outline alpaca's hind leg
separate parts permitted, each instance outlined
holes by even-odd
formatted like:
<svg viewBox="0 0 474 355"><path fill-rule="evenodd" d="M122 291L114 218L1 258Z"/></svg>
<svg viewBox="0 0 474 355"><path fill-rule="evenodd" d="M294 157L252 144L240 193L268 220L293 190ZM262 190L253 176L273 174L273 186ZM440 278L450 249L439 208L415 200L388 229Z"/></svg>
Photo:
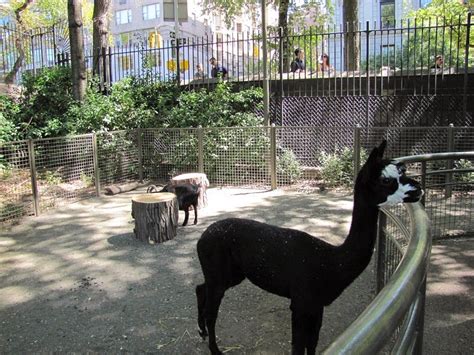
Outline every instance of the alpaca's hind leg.
<svg viewBox="0 0 474 355"><path fill-rule="evenodd" d="M216 340L215 327L219 309L221 301L224 295L225 289L223 288L211 286L206 283L206 291L205 316L206 324L209 335L209 349L213 355L218 355L222 354L217 345Z"/></svg>
<svg viewBox="0 0 474 355"><path fill-rule="evenodd" d="M208 335L207 330L205 324L204 311L206 300L206 286L205 284L201 284L196 287L197 304L198 308L198 325L200 330L199 332L200 336L204 339Z"/></svg>
<svg viewBox="0 0 474 355"><path fill-rule="evenodd" d="M193 204L194 212L194 217L195 215L194 224L196 225L198 221L197 203L195 203Z"/></svg>
<svg viewBox="0 0 474 355"><path fill-rule="evenodd" d="M189 206L185 208L184 207L185 214L185 218L183 223L182 226L186 226L188 222L189 216Z"/></svg>
<svg viewBox="0 0 474 355"><path fill-rule="evenodd" d="M308 355L314 355L316 351L317 343L318 345L319 333L321 328L323 315L323 307L316 315L309 316L307 327L307 341L306 346Z"/></svg>

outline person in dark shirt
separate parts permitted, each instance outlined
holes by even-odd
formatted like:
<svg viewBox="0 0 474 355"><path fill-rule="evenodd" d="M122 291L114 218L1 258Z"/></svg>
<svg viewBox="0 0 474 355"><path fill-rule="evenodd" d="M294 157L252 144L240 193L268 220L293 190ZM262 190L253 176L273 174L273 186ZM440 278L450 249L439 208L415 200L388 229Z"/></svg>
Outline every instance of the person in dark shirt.
<svg viewBox="0 0 474 355"><path fill-rule="evenodd" d="M304 56L304 52L300 48L296 48L294 52L295 53L295 57L293 61L291 63L291 72L295 73L299 73L304 71L305 69L304 61L303 60Z"/></svg>
<svg viewBox="0 0 474 355"><path fill-rule="evenodd" d="M435 63L430 67L433 69L441 69L443 68L444 60L442 55L437 55L435 58Z"/></svg>
<svg viewBox="0 0 474 355"><path fill-rule="evenodd" d="M209 61L212 67L211 72L211 77L214 78L221 77L222 79L226 79L228 74L228 73L227 69L223 66L219 65L216 59L217 58L212 57Z"/></svg>

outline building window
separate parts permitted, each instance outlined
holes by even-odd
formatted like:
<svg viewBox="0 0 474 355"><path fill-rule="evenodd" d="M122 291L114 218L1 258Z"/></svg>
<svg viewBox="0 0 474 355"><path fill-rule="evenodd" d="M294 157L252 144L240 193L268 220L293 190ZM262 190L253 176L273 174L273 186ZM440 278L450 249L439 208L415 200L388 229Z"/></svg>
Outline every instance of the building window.
<svg viewBox="0 0 474 355"><path fill-rule="evenodd" d="M382 28L393 28L395 25L395 1L393 0L381 0L380 9L381 19L380 19L382 26Z"/></svg>
<svg viewBox="0 0 474 355"><path fill-rule="evenodd" d="M130 23L132 19L132 13L130 9L126 10L116 11L116 24L118 25Z"/></svg>
<svg viewBox="0 0 474 355"><path fill-rule="evenodd" d="M237 23L236 26L236 31L239 33L243 32L242 31L242 23Z"/></svg>
<svg viewBox="0 0 474 355"><path fill-rule="evenodd" d="M121 5L123 5L127 3L127 0L118 0L118 4Z"/></svg>
<svg viewBox="0 0 474 355"><path fill-rule="evenodd" d="M175 19L174 8L174 1L172 0L164 0L163 3L163 11L164 21L174 21ZM178 9L179 21L181 22L185 22L188 20L187 9L187 0L178 0Z"/></svg>
<svg viewBox="0 0 474 355"><path fill-rule="evenodd" d="M143 16L143 20L149 20L156 19L160 17L160 4L156 3L157 4L144 5L142 8Z"/></svg>

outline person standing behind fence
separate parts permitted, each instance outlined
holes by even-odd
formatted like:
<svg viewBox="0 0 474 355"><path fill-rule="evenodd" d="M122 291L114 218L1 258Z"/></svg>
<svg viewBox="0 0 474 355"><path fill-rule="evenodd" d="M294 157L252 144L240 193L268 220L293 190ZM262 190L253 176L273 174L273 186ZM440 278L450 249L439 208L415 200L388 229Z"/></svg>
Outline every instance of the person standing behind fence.
<svg viewBox="0 0 474 355"><path fill-rule="evenodd" d="M299 48L298 48L294 50L295 56L295 57L291 64L290 68L291 72L295 73L299 73L305 71L305 67L303 59L304 59L304 51Z"/></svg>
<svg viewBox="0 0 474 355"><path fill-rule="evenodd" d="M443 69L444 61L444 60L442 55L437 55L435 58L435 63L430 67L433 69Z"/></svg>
<svg viewBox="0 0 474 355"><path fill-rule="evenodd" d="M323 53L320 58L319 65L320 63L320 68L321 72L330 74L331 73L333 72L333 68L330 64L330 60L328 55L325 53Z"/></svg>
<svg viewBox="0 0 474 355"><path fill-rule="evenodd" d="M221 77L222 79L226 79L228 74L228 73L227 69L223 66L219 65L216 59L217 58L212 57L209 61L212 67L211 72L211 76L212 78L216 78Z"/></svg>
<svg viewBox="0 0 474 355"><path fill-rule="evenodd" d="M193 79L196 80L201 80L206 78L206 74L204 72L201 64L197 64L196 67L196 72L195 70Z"/></svg>

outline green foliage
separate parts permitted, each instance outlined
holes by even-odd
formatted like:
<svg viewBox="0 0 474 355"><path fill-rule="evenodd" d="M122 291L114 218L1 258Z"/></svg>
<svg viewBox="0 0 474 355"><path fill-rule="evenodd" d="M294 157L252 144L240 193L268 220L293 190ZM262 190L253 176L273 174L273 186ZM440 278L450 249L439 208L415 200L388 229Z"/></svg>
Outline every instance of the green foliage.
<svg viewBox="0 0 474 355"><path fill-rule="evenodd" d="M324 182L330 186L337 186L341 185L346 186L350 186L353 184L354 174L354 151L347 147L332 154L330 154L323 152L321 157L322 167L321 174ZM367 158L367 154L365 150L361 150L361 165Z"/></svg>
<svg viewBox="0 0 474 355"><path fill-rule="evenodd" d="M470 171L472 172L466 172L454 174L454 177L455 181L463 183L467 183L471 184L474 183L474 171ZM469 169L474 170L474 165L470 160L464 159L459 159L461 160L455 162L454 167L456 169Z"/></svg>
<svg viewBox="0 0 474 355"><path fill-rule="evenodd" d="M17 103L12 99L4 95L0 95L0 143L10 141L17 139L18 131L15 122L15 118L19 111L19 107Z"/></svg>
<svg viewBox="0 0 474 355"><path fill-rule="evenodd" d="M23 138L37 138L66 135L68 131L67 127L68 125L66 113L74 101L72 93L71 74L68 68L60 67L43 69L38 75L27 74L23 76L24 95L20 102L20 111L16 118L18 121L18 127Z"/></svg>
<svg viewBox="0 0 474 355"><path fill-rule="evenodd" d="M295 182L301 177L302 171L300 164L296 158L295 154L291 150L287 149L283 149L283 153L277 159L277 164L276 168L277 174L277 179L282 182L290 183L290 184Z"/></svg>
<svg viewBox="0 0 474 355"><path fill-rule="evenodd" d="M62 178L59 172L58 171L54 171L46 170L47 171L40 172L38 175L38 179L41 180L45 181L48 185L57 185L61 183L62 183Z"/></svg>

